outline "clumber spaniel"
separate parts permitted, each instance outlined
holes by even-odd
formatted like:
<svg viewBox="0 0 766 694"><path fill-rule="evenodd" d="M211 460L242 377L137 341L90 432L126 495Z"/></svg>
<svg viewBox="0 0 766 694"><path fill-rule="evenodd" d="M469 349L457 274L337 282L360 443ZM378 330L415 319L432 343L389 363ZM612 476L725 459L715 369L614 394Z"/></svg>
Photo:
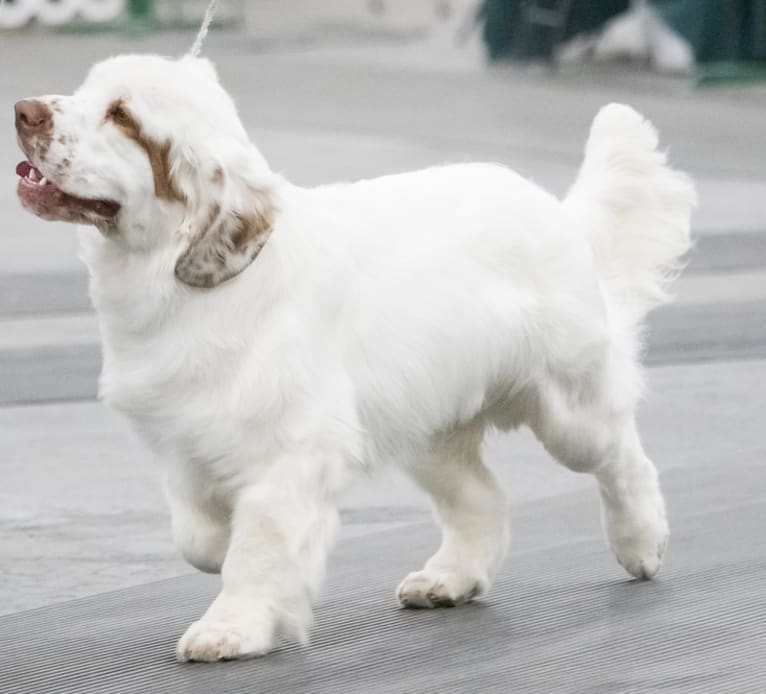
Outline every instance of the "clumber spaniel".
<svg viewBox="0 0 766 694"><path fill-rule="evenodd" d="M572 470L594 474L600 487L606 536L618 560L633 577L650 578L657 572L669 536L656 469L642 450L633 415L642 390L639 362L641 322L648 311L667 298L663 288L689 246L689 219L695 193L687 177L667 167L653 127L627 105L606 105L593 120L581 172L563 201L501 166L484 164L446 166L349 184L300 189L273 172L250 141L209 60L126 55L97 64L75 95L29 99L16 104L16 129L27 160L18 166L21 203L38 216L95 226L82 232L82 248L103 338L102 398L129 418L141 436L166 462L173 531L184 557L199 570L222 573L222 591L204 615L180 638L178 659L207 661L264 655L283 638L306 640L311 606L337 525L336 498L354 472L399 464L432 496L443 535L442 545L423 567L405 577L396 591L402 606L430 608L464 603L485 592L504 555L508 538L507 503L479 453L485 429L529 426L554 458Z"/></svg>

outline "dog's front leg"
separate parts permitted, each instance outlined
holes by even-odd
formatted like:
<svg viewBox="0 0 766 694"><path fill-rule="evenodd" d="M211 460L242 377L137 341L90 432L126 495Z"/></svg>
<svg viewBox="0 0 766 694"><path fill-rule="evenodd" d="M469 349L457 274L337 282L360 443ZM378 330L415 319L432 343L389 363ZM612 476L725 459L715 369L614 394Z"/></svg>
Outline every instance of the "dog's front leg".
<svg viewBox="0 0 766 694"><path fill-rule="evenodd" d="M238 496L233 509L231 542L222 566L222 590L202 618L190 626L178 643L177 656L180 661L211 661L254 657L270 652L284 637L306 642L311 616L310 599L321 578L325 557L337 525L337 511L329 500L318 499L316 490L302 492L284 481L280 487L260 485L244 489Z"/></svg>

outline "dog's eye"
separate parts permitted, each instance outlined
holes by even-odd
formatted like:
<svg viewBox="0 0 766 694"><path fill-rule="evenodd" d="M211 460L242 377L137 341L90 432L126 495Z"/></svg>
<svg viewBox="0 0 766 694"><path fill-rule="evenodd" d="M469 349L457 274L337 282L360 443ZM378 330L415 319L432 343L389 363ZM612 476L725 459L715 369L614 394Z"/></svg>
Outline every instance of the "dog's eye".
<svg viewBox="0 0 766 694"><path fill-rule="evenodd" d="M130 119L127 112L123 106L117 104L112 106L111 106L107 113L107 117L116 123L124 125L128 123Z"/></svg>

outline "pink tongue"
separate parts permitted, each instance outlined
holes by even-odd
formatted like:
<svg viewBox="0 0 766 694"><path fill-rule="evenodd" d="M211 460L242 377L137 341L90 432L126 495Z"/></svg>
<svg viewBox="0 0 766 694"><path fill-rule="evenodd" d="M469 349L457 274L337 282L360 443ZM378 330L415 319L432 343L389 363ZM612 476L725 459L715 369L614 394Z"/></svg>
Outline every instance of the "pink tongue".
<svg viewBox="0 0 766 694"><path fill-rule="evenodd" d="M18 164L16 168L16 172L18 176L25 178L33 169L37 170L27 161L23 161ZM42 174L39 175L42 177Z"/></svg>

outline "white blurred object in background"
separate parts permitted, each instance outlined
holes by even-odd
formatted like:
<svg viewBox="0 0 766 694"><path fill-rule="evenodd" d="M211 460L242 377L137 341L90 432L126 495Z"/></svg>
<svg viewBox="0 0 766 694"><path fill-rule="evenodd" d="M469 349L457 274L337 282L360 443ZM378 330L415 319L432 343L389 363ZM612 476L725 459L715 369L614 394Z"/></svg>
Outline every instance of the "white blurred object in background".
<svg viewBox="0 0 766 694"><path fill-rule="evenodd" d="M33 0L32 4L36 4L35 16L37 20L46 25L55 26L65 24L70 22L75 18L82 3L82 0Z"/></svg>
<svg viewBox="0 0 766 694"><path fill-rule="evenodd" d="M108 21L118 18L123 11L125 4L125 0L81 0L79 13L82 19L93 22L101 22Z"/></svg>
<svg viewBox="0 0 766 694"><path fill-rule="evenodd" d="M4 0L0 0L0 28L17 28L25 25L32 19L35 14L37 4L36 0Z"/></svg>
<svg viewBox="0 0 766 694"><path fill-rule="evenodd" d="M609 59L622 56L647 59L659 72L678 73L690 73L694 66L694 55L691 45L682 37L670 28L646 0L637 0L629 11L617 17L608 23L595 45L594 54L597 59Z"/></svg>
<svg viewBox="0 0 766 694"><path fill-rule="evenodd" d="M589 36L577 36L567 42L559 49L557 59L564 63L580 62L590 57L600 61L605 61L622 58L645 61L659 72L678 74L688 74L693 71L695 62L692 46L681 36L669 27L647 0L634 0L630 9L610 20L598 34Z"/></svg>
<svg viewBox="0 0 766 694"><path fill-rule="evenodd" d="M99 22L117 19L124 12L126 0L0 0L0 29L10 29L22 27L31 21L36 20L47 25L61 25L76 19L81 19L87 21Z"/></svg>

